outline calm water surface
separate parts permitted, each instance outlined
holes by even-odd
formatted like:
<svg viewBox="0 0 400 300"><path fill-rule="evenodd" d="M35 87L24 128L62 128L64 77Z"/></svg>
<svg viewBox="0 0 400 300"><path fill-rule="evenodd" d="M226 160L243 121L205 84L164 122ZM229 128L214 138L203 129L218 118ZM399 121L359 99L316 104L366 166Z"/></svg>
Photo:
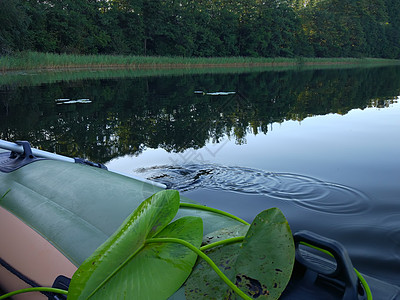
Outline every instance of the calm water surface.
<svg viewBox="0 0 400 300"><path fill-rule="evenodd" d="M109 168L154 179L180 191L185 195L207 205L223 209L250 221L263 209L279 207L288 219L293 231L307 229L339 241L346 246L356 268L362 272L400 286L400 67L381 67L352 69L267 71L173 76L130 76L97 79L30 81L8 81L0 86L0 136L6 140L27 139L37 147L71 156L79 156L105 163Z"/></svg>

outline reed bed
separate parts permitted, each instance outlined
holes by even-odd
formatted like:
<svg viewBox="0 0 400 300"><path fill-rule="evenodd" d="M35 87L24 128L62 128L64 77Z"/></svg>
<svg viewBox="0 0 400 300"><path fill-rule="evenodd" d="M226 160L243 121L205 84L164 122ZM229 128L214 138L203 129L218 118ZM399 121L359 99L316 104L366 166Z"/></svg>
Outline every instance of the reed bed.
<svg viewBox="0 0 400 300"><path fill-rule="evenodd" d="M125 68L129 69L162 68L190 68L213 67L234 67L257 66L301 65L306 64L314 65L335 64L388 64L399 63L399 60L392 60L368 58L369 59L341 58L277 58L233 57L198 58L176 57L134 56L110 55L83 55L30 52L22 52L14 55L0 57L0 71L21 70L60 69L83 68Z"/></svg>

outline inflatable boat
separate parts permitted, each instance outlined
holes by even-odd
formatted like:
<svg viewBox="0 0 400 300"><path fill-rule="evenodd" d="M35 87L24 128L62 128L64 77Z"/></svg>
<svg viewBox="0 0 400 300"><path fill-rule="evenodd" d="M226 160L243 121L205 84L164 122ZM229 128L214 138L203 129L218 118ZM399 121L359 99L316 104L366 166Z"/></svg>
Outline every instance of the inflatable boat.
<svg viewBox="0 0 400 300"><path fill-rule="evenodd" d="M338 242L307 231L291 233L290 228L282 219L281 213L273 209L260 213L260 217L251 224L227 213L203 206L185 197L178 196L176 191L167 190L160 184L116 173L108 170L102 165L79 159L72 159L31 148L28 142L12 143L1 140L0 160L0 299L14 295L20 299L175 299L332 299L400 299L400 288L360 273L354 269L345 248ZM129 238L135 240L146 230L155 233L138 248L125 249L126 245L135 244ZM273 268L274 281L266 283L257 277L267 268ZM182 245L171 246L177 239L175 235L187 236ZM206 271L208 257L214 258L215 264ZM125 255L129 250L129 261L118 262L120 257ZM260 227L259 223L269 226L274 220L277 227ZM249 260L253 263L256 256L256 266L248 268ZM169 246L160 246L163 238ZM233 265L228 263L233 257L237 260Z"/></svg>

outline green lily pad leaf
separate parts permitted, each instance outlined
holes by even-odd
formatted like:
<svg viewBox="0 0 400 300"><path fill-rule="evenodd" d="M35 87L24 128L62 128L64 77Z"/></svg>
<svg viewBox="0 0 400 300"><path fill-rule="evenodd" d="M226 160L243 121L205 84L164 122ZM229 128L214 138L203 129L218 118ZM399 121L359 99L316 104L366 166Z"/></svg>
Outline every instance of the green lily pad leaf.
<svg viewBox="0 0 400 300"><path fill-rule="evenodd" d="M227 228L223 228L219 230L215 231L204 236L203 239L202 246L214 243L218 241L240 236L245 236L250 226L249 225L239 224L240 225L232 226Z"/></svg>
<svg viewBox="0 0 400 300"><path fill-rule="evenodd" d="M184 286L186 299L194 300L217 299L224 299L230 289L207 263L203 260L199 258L197 263L192 273L189 277ZM242 243L236 243L217 247L204 252L217 264L217 265L222 272L232 281L235 276L234 266Z"/></svg>
<svg viewBox="0 0 400 300"><path fill-rule="evenodd" d="M243 247L239 254L235 267L236 271L236 284L239 288L255 298L261 299L263 298L274 299L278 299L290 280L294 264L295 256L295 250L293 238L288 222L282 213L278 208L273 208L260 213L254 220L247 234L243 243Z"/></svg>
<svg viewBox="0 0 400 300"><path fill-rule="evenodd" d="M170 243L146 243L147 240L153 237L166 237L183 239L197 247L201 244L203 232L202 219L195 217L187 217L179 219L169 225L179 209L179 192L170 190L160 192L145 200L125 221L118 230L85 261L74 274L70 285L68 299L144 299L167 298L179 288L189 275L196 260L197 255L183 245Z"/></svg>
<svg viewBox="0 0 400 300"><path fill-rule="evenodd" d="M290 279L293 268L295 256L294 242L289 225L281 211L276 207L262 212L255 218L248 231L243 242L221 246L209 250L205 253L214 261L230 280L251 298L258 299L278 299L285 288ZM185 284L185 294L188 299L240 299L203 260L199 261Z"/></svg>

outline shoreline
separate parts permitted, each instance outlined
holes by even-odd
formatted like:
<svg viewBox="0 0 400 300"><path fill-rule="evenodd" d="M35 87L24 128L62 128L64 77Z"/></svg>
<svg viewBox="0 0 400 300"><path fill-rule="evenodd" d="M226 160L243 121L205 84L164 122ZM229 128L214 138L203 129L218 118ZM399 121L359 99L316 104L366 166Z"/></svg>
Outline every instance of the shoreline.
<svg viewBox="0 0 400 300"><path fill-rule="evenodd" d="M194 69L217 68L268 67L301 66L352 65L377 65L400 64L400 60L377 58L269 58L237 57L194 58L174 57L121 56L103 55L76 55L29 52L13 56L6 56L0 57L0 73L6 73L16 71L44 70L49 71L55 70L114 69L141 70L160 69Z"/></svg>

